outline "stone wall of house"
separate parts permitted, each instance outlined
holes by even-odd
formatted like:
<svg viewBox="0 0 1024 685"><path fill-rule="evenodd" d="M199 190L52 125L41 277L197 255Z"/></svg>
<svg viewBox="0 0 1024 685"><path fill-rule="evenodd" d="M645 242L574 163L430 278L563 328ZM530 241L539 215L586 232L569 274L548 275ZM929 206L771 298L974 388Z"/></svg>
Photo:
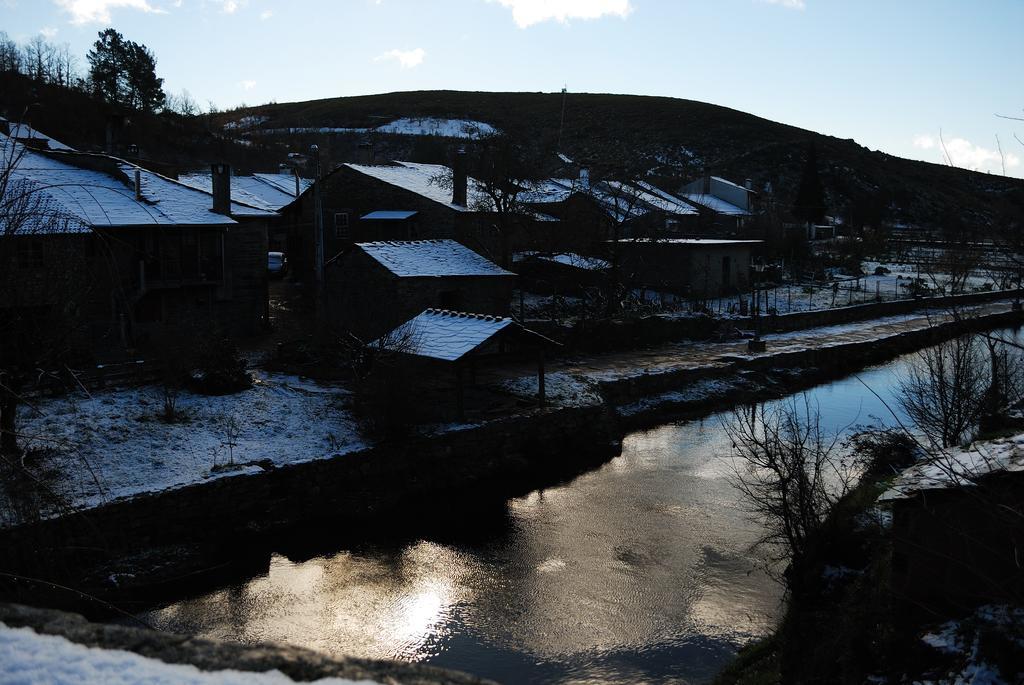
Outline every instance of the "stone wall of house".
<svg viewBox="0 0 1024 685"><path fill-rule="evenodd" d="M625 281L637 284L700 297L712 297L745 290L749 285L749 266L751 246L746 244L728 245L697 245L682 243L641 243L620 243L622 276Z"/></svg>
<svg viewBox="0 0 1024 685"><path fill-rule="evenodd" d="M409 191L342 166L321 181L323 216L325 260L329 260L352 242L365 242L381 240L400 240L456 237L456 224L464 213ZM312 190L303 194L292 210L293 227L289 234L289 258L294 274L303 281L312 282L315 250L314 194ZM358 218L376 210L413 211L418 213L412 223L401 222L399 228L403 233L381 232L383 222L368 222L361 224ZM347 215L348 229L336 228L335 215ZM414 234L407 234L411 226Z"/></svg>

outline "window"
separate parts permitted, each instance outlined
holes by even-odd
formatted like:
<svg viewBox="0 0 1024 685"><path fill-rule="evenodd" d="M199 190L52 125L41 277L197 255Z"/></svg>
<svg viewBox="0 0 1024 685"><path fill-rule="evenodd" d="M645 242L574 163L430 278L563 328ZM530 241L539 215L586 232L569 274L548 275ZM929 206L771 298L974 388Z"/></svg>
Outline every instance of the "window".
<svg viewBox="0 0 1024 685"><path fill-rule="evenodd" d="M334 215L334 230L335 238L345 240L349 239L349 216L348 212L336 212Z"/></svg>
<svg viewBox="0 0 1024 685"><path fill-rule="evenodd" d="M18 245L18 263L19 267L24 269L39 268L43 267L43 244L41 240L37 238L24 238L19 240Z"/></svg>

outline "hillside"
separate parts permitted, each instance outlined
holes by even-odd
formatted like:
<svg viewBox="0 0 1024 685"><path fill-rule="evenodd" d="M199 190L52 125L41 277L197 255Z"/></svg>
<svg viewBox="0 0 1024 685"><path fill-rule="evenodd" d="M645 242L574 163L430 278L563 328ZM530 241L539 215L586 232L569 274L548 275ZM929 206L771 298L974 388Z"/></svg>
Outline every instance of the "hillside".
<svg viewBox="0 0 1024 685"><path fill-rule="evenodd" d="M884 214L888 221L943 226L961 220L969 225L998 226L1024 215L1024 181L961 170L871 151L851 140L826 136L715 105L675 98L592 94L567 95L561 151L580 161L617 162L624 165L641 164L668 184L698 176L705 165L717 174L739 181L750 177L758 188L771 181L782 204L788 203L794 193L809 140L816 142L823 181L829 195L831 213L856 219ZM517 137L536 141L555 152L562 104L562 94L422 91L273 104L222 114L219 121L230 124L248 116L261 129L336 127L371 128L401 117L457 118L483 122ZM377 136L374 144L378 158L402 154L434 162L447 148L400 136ZM336 159L355 156L355 141L366 136L354 134L317 134ZM309 134L291 135L292 143L308 143ZM281 140L281 134L261 140Z"/></svg>
<svg viewBox="0 0 1024 685"><path fill-rule="evenodd" d="M641 169L668 190L701 174L705 166L717 174L741 182L750 177L758 189L771 181L779 205L786 208L793 198L809 141L816 143L821 175L829 200L829 213L859 224L879 222L1003 229L1024 217L1024 181L899 158L864 148L854 141L827 136L716 105L675 98L571 93L565 99L564 129L558 145L562 94L421 91L271 104L197 116L129 114L115 153L125 155L130 143L138 146L140 156L169 174L225 160L241 171L271 170L288 160L288 153L305 153L314 142L320 147L325 170L340 162L367 158L366 142L372 142L374 158L445 162L456 142L453 138L409 134L397 120L413 118L461 119L491 126L553 154L558 150L583 163ZM35 83L18 74L0 74L0 108L16 120L30 103L28 119L37 128L81 150L104 150L110 107L79 92ZM318 132L323 127L348 131Z"/></svg>

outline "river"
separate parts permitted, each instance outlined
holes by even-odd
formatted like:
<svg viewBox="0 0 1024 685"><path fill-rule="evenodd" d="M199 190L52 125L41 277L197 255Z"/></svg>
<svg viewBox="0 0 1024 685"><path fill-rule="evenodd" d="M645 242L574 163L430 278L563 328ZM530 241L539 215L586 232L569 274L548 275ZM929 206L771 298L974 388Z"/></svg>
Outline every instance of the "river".
<svg viewBox="0 0 1024 685"><path fill-rule="evenodd" d="M446 522L415 535L353 546L308 558L273 555L267 574L141 615L145 620L163 629L239 641L282 641L339 655L410 660L463 670L506 683L545 682L708 682L744 644L770 632L781 613L782 588L765 573L761 551L752 548L762 528L748 516L731 481L736 467L723 423L730 418L727 412L696 421L686 421L627 435L619 457L566 483L510 500L491 511L452 511ZM859 426L893 425L894 391L909 356L806 391L812 406L819 406L825 428L847 431Z"/></svg>

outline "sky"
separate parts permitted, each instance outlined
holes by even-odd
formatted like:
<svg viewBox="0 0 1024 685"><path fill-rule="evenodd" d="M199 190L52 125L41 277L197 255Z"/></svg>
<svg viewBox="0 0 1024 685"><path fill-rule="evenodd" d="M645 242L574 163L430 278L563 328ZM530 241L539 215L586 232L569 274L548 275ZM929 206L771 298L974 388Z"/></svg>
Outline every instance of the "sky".
<svg viewBox="0 0 1024 685"><path fill-rule="evenodd" d="M167 92L187 90L200 105L232 106L422 89L599 92L670 96L710 102L856 142L895 155L1000 174L1024 176L1024 124L996 115L1024 117L1024 50L1020 45L1024 16L1024 0L0 0L0 29L21 43L40 33L53 43L67 43L85 66L85 55L99 30L111 26L155 52Z"/></svg>

